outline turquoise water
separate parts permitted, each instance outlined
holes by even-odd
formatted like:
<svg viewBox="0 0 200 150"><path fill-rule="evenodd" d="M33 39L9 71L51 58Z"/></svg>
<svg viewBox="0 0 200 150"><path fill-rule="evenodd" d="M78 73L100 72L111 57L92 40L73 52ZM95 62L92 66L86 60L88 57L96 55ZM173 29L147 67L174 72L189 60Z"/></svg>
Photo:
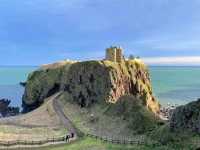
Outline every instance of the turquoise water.
<svg viewBox="0 0 200 150"><path fill-rule="evenodd" d="M200 67L150 67L149 70L150 70L151 78L153 86L154 94L160 102L160 103L165 105L169 102L173 104L185 104L198 98L200 98ZM38 68L36 67L0 67L0 98L7 98L12 100L12 105L15 106L21 106L21 98L24 91L24 88L19 85L19 82L24 81L26 81L28 74Z"/></svg>
<svg viewBox="0 0 200 150"><path fill-rule="evenodd" d="M150 71L152 83L155 95L161 103L165 105L169 102L172 104L185 104L191 101L193 101L200 97L200 67L150 67Z"/></svg>
<svg viewBox="0 0 200 150"><path fill-rule="evenodd" d="M8 67L0 66L0 99L2 98L6 98L12 100L11 103L12 106L21 106L21 101L22 95L24 91L24 88L18 84L22 81L26 81L28 74L37 68L38 67Z"/></svg>

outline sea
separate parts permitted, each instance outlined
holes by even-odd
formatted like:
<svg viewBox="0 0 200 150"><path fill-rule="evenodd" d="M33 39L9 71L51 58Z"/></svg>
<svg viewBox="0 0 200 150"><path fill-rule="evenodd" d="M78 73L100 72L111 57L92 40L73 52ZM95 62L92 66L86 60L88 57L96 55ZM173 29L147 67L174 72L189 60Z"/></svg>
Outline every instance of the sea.
<svg viewBox="0 0 200 150"><path fill-rule="evenodd" d="M182 67L172 66L151 66L149 68L151 80L153 88L153 92L155 96L159 101L163 105L167 105L168 103L182 105L195 100L200 97L200 67L186 67L180 66ZM0 99L2 98L11 99L11 105L20 107L22 103L22 96L24 92L24 88L18 83L26 81L28 74L32 72L38 68L37 66L0 66Z"/></svg>
<svg viewBox="0 0 200 150"><path fill-rule="evenodd" d="M16 106L21 107L22 101L22 96L24 92L24 86L23 88L20 84L20 82L25 82L28 76L28 74L37 69L39 67L33 66L0 66L0 99L4 99L3 98L11 100L11 106Z"/></svg>

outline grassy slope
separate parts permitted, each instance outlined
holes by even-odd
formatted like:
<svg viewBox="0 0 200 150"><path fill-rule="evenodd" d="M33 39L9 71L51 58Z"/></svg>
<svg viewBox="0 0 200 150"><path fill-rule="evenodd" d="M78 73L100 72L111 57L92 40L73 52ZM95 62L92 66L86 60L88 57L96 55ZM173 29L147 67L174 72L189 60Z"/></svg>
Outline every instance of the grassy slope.
<svg viewBox="0 0 200 150"><path fill-rule="evenodd" d="M148 142L148 146L133 146L128 148L135 149L144 149L151 150L149 149L174 150L186 150L193 149L197 148L200 144L198 146L197 140L200 141L200 137L194 134L187 132L178 132L180 133L170 131L168 125L157 126L151 126L151 122L153 125L155 122L151 115L141 108L142 109L137 108L129 109L131 105L125 104L127 103L122 104L118 103L113 107L108 106L106 107L102 105L96 105L96 106L86 110L76 106L75 104L67 102L63 100L65 107L65 113L81 131L86 133L88 132L100 135L111 137L115 137L120 134L123 137L138 137L137 133L132 132L139 130L139 131L146 130L143 136L147 137ZM99 150L102 145L102 150L111 148L115 149L119 148L120 150L120 145L119 145L107 144L101 142L100 146L98 140L85 138L80 141L69 146L69 148L74 147L73 150L77 150L81 149L78 146L80 143L86 146L86 150L90 150L90 142L99 145ZM125 111L125 112L122 111L121 104L128 108L129 113ZM91 123L91 120L90 116L92 113L97 120ZM132 124L134 128L131 129L127 128L127 125L131 125ZM142 111L141 114L135 113L135 109L140 109L136 111ZM137 127L133 125L133 121L134 122L138 121ZM116 116L119 112L117 111L123 112L122 114L117 117ZM154 144L156 141L157 145L155 147ZM123 150L126 149L122 144ZM64 147L67 150L68 146ZM130 115L134 118L127 116Z"/></svg>
<svg viewBox="0 0 200 150"><path fill-rule="evenodd" d="M38 108L33 111L26 114L25 114L18 116L6 118L2 118L0 121L1 124L7 124L5 123L9 122L22 125L31 125L48 126L59 126L60 124L59 118L54 110L53 105L52 106L53 100L52 102L51 97L45 99L45 103L43 104Z"/></svg>
<svg viewBox="0 0 200 150"><path fill-rule="evenodd" d="M106 113L107 114L112 117L117 116L119 117L124 121L122 122L127 123L127 128L131 129L134 134L134 132L138 133L143 134L152 130L157 127L157 126L160 121L158 118L156 118L152 112L148 111L146 107L142 104L141 100L136 98L132 96L125 96L121 98L113 105L110 105L110 106Z"/></svg>
<svg viewBox="0 0 200 150"><path fill-rule="evenodd" d="M173 139L177 142L171 142L167 144L162 144L154 145L151 143L150 143L147 145L127 145L113 144L94 139L95 138L91 138L85 137L75 142L69 144L51 147L44 148L38 149L36 150L194 150L198 147L200 147L200 145L197 145L195 146L191 144L192 141L198 143L199 139L200 139L199 136L193 135L186 132L184 133L177 133L169 132L165 125L159 129L161 130L156 131L156 135L155 133L152 138L160 138L160 136L163 138L167 138L169 139L166 139L171 141Z"/></svg>
<svg viewBox="0 0 200 150"><path fill-rule="evenodd" d="M44 148L38 149L36 150L195 150L195 148L190 145L184 145L186 144L178 145L151 145L153 144L147 145L127 145L113 144L105 142L91 138L82 138L82 139L73 143L64 145L57 146Z"/></svg>
<svg viewBox="0 0 200 150"><path fill-rule="evenodd" d="M148 114L144 111L141 117L140 114L134 114L134 110L128 110L132 112L129 115L137 117L126 124L124 120L123 121L124 116L127 116L126 111L121 117L117 117L116 118L114 114L111 118L105 114L107 110L107 106L103 106L97 105L90 109L81 109L75 105L65 101L65 113L73 122L76 126L78 128L85 133L90 132L94 132L98 134L106 135L111 136L119 135L126 136L131 136L132 134L127 126L129 124L135 122L136 120L140 123L134 128L137 130L137 127L143 127L139 130L146 130L144 126L140 126L142 122L146 125L151 128L149 125L154 122L152 119L146 121L140 120L143 116L148 118ZM99 149L103 150L122 149L124 150L129 149L142 149L146 150L155 149L166 150L170 149L171 150L175 149L186 150L193 149L197 147L197 145L193 145L190 143L200 139L198 136L188 133L179 133L171 132L167 126L158 127L153 131L149 133L144 133L144 134L161 143L155 147L151 142L149 146L129 146L110 144L106 143L90 138L84 138L74 143L67 145L59 147L53 148L48 148L48 150L66 150L70 149L77 150L92 150ZM151 87L147 87L146 91L151 90ZM140 62L136 62L136 66L140 64ZM108 67L111 64L105 63ZM93 119L91 119L91 114L93 115ZM125 120L129 120L129 118L125 118ZM90 120L95 120L95 122ZM142 109L138 111L142 111ZM116 66L111 66L114 67Z"/></svg>
<svg viewBox="0 0 200 150"><path fill-rule="evenodd" d="M192 150L197 148L200 147L200 142L199 144L200 138L200 136L196 134L186 130L176 131L171 131L168 124L165 125L161 127L156 130L153 131L149 136L153 138L151 139L157 140L162 145L167 145L167 147L170 147L174 149L192 149Z"/></svg>
<svg viewBox="0 0 200 150"><path fill-rule="evenodd" d="M23 97L23 102L24 100L27 105L33 104L37 101L38 102L43 102L44 99L49 96L50 93L49 92L53 87L54 89L55 84L60 84L61 80L61 78L64 72L67 72L70 66L70 65L75 62L66 61L62 62L53 64L46 65L35 71L28 76L27 82L25 90L25 93Z"/></svg>
<svg viewBox="0 0 200 150"><path fill-rule="evenodd" d="M75 125L78 128L83 132L86 133L90 133L102 136L102 135L110 137L116 137L120 138L127 137L133 137L133 134L132 129L127 128L128 125L123 120L123 119L114 115L112 116L106 114L106 112L109 108L110 107L107 103L107 105L99 104L93 106L89 108L81 108L76 104L68 102L64 99L62 99L62 101L65 107L64 108L64 112ZM90 116L93 115L93 117Z"/></svg>
<svg viewBox="0 0 200 150"><path fill-rule="evenodd" d="M21 140L30 141L34 140L35 141L39 140L43 140L47 138L54 137L59 137L64 135L64 133L68 132L64 129L55 128L39 127L30 128L22 127L7 125L1 125L0 128L0 141L12 141Z"/></svg>
<svg viewBox="0 0 200 150"><path fill-rule="evenodd" d="M11 140L19 140L17 139L26 140L34 140L45 139L49 137L58 137L63 136L65 135L67 131L60 123L60 121L53 108L52 103L51 97L47 99L46 99L44 104L37 109L29 113L19 116L18 116L7 118L0 119L0 140L6 141ZM16 124L17 125L6 125L10 123L9 122ZM34 127L32 128L23 126L30 126L33 125ZM35 126L40 125L38 126L40 127L35 127ZM47 126L49 127L47 129L46 125Z"/></svg>
<svg viewBox="0 0 200 150"><path fill-rule="evenodd" d="M91 138L84 138L76 142L69 144L58 146L50 148L50 147L38 149L36 150L153 150L167 150L165 146L155 148L155 147L144 146L134 145L126 145L112 144L104 142Z"/></svg>

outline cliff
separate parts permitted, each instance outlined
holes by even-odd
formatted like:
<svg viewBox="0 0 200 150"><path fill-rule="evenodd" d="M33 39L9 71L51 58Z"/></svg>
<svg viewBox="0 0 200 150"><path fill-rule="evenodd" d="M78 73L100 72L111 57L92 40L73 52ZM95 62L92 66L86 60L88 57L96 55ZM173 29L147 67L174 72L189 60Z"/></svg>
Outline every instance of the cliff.
<svg viewBox="0 0 200 150"><path fill-rule="evenodd" d="M137 59L133 60L130 60L119 63L108 61L96 61L74 62L65 62L48 65L44 66L38 70L29 75L25 89L25 92L23 98L23 106L25 110L29 110L39 106L43 101L43 99L59 91L65 91L66 99L70 101L75 101L82 107L89 107L96 103L116 103L122 96L127 95L132 95L140 99L143 105L154 113L158 113L160 105L153 96L152 91L148 70L144 63Z"/></svg>
<svg viewBox="0 0 200 150"><path fill-rule="evenodd" d="M60 87L62 75L66 68L75 62L66 61L62 61L57 63L44 65L42 67L30 74L29 74L25 87L25 91L22 98L22 102L23 112L27 112L32 110L38 107L42 104L44 99L52 95L60 90Z"/></svg>
<svg viewBox="0 0 200 150"><path fill-rule="evenodd" d="M170 120L170 128L173 130L187 130L192 131L196 133L200 133L200 125L199 127L200 119L200 99L196 100L198 101L191 102L183 106L180 106L175 109Z"/></svg>

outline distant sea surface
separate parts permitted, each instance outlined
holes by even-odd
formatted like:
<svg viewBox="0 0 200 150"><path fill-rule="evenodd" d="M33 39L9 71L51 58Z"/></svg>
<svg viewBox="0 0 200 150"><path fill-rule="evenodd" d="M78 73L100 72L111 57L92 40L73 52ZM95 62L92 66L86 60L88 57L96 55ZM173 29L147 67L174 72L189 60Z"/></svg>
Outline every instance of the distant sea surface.
<svg viewBox="0 0 200 150"><path fill-rule="evenodd" d="M18 83L26 81L28 74L37 69L37 67L30 66L26 67L28 66L0 66L0 99L3 98L10 99L11 101L11 105L14 106L21 106L22 102L23 101L21 101L24 90L24 88Z"/></svg>
<svg viewBox="0 0 200 150"><path fill-rule="evenodd" d="M197 100L197 98L200 98L200 67L172 67L160 67L156 66L158 67L151 67L149 68L154 92L154 94L161 103L161 104L165 105L168 103L174 104L178 104L180 105L185 104L191 101Z"/></svg>
<svg viewBox="0 0 200 150"><path fill-rule="evenodd" d="M168 102L172 104L185 104L198 98L200 98L200 67L149 67L152 82L154 94L160 102L161 104L166 105ZM24 90L24 88L19 85L19 81L20 82L26 81L28 74L37 69L38 67L29 66L24 67L22 66L18 67L14 66L10 67L0 66L0 98L6 98L12 100L12 105L15 106L21 106L21 100Z"/></svg>

